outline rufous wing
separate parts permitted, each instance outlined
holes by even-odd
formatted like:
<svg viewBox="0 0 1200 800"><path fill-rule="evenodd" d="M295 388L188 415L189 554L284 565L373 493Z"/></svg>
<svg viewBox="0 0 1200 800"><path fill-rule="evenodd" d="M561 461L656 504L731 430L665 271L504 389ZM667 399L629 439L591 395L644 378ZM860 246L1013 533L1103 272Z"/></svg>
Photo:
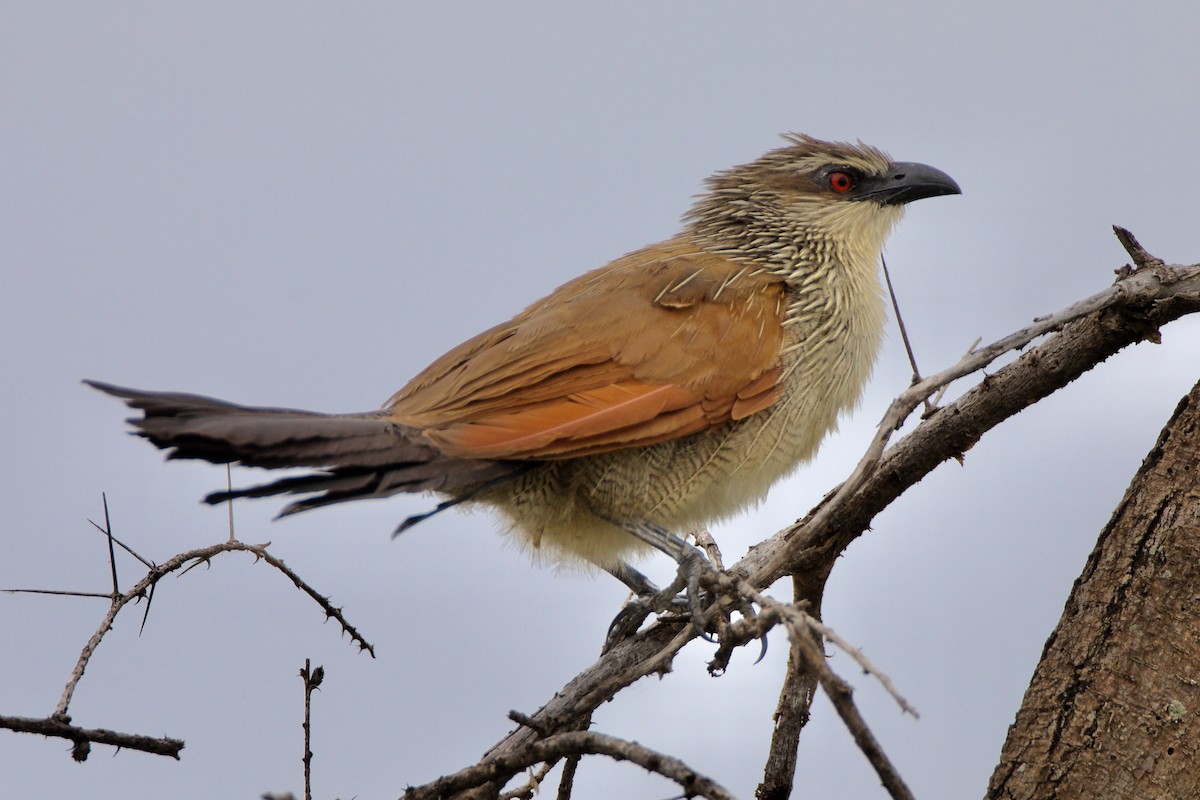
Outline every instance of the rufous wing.
<svg viewBox="0 0 1200 800"><path fill-rule="evenodd" d="M782 394L780 360L784 300L782 283L750 267L709 253L682 239L675 239L631 254L566 284L510 321L475 337L436 361L390 399L385 409L393 420L418 429L446 455L486 459L546 459L572 457L657 443L697 433L765 410Z"/></svg>

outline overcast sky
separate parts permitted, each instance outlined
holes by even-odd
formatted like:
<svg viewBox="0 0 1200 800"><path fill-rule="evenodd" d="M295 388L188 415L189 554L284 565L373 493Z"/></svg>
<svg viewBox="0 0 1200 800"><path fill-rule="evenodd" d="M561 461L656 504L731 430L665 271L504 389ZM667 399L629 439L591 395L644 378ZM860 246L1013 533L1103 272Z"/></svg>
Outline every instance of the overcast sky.
<svg viewBox="0 0 1200 800"><path fill-rule="evenodd" d="M373 409L435 356L583 271L673 233L705 176L777 146L784 130L869 143L953 174L965 193L914 204L886 250L917 354L927 373L949 365L979 336L987 342L1107 286L1126 257L1109 230L1121 223L1167 261L1198 261L1200 7L1186 3L640 3L350 4L210 2L188 11L167 3L8 4L0 34L0 354L4 513L0 586L107 590L105 542L91 529L106 491L116 535L154 561L225 537L227 513L196 501L225 480L223 468L171 463L123 430L124 408L78 383L83 377L331 412ZM272 549L338 605L377 648L377 660L359 654L285 578L236 554L159 586L144 634L132 609L99 648L70 708L77 724L186 739L182 761L96 747L86 764L71 763L66 743L0 731L0 797L256 797L264 791L301 791L301 683L295 676L307 656L328 672L314 707L315 792L320 798L385 798L469 764L511 728L507 710L534 711L594 657L625 592L613 579L536 567L501 538L487 515L444 514L392 542L395 523L431 501L401 497L272 522L274 501L237 505L238 536ZM1165 328L1162 346L1138 345L991 433L958 464L944 465L886 511L835 568L824 618L886 670L923 716L909 719L840 654L831 663L855 684L866 718L920 798L980 797L1044 641L1098 533L1176 402L1200 376L1200 319ZM713 646L693 642L665 680L639 683L596 714L596 729L670 752L748 798L760 774L787 645L778 632L763 664L742 653L721 679L704 673ZM47 715L106 604L97 600L0 594L0 714ZM851 470L889 399L907 385L908 371L894 329L858 414L760 508L714 531L729 561L804 512ZM886 796L823 699L802 739L799 779L824 798ZM590 761L579 772L576 797L660 798L674 789L634 767ZM141 576L128 557L119 563L124 588ZM644 567L661 580L673 567L653 560Z"/></svg>

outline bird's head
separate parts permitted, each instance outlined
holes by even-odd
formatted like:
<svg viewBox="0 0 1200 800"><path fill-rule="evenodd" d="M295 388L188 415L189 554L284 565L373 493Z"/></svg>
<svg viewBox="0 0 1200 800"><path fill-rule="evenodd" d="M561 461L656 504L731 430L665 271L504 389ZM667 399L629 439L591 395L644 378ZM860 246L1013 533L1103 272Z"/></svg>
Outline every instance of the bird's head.
<svg viewBox="0 0 1200 800"><path fill-rule="evenodd" d="M744 257L760 264L770 262L772 270L789 277L802 273L813 261L875 262L884 242L908 202L928 197L961 193L957 183L944 172L924 164L892 161L883 151L864 145L822 141L800 134L786 134L787 146L771 151L752 162L717 173L706 181L710 190L699 199L687 217L690 232L707 247L733 257Z"/></svg>

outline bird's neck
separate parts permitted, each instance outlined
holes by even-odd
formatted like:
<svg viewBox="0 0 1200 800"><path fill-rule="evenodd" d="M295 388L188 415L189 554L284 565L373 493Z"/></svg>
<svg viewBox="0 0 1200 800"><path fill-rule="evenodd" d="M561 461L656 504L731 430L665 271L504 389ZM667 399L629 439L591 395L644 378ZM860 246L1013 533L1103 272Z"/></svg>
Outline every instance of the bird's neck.
<svg viewBox="0 0 1200 800"><path fill-rule="evenodd" d="M756 197L734 198L716 195L699 202L689 217L687 234L704 248L777 277L787 286L788 307L783 318L786 333L785 358L794 379L810 381L818 374L838 384L823 388L838 398L838 409L853 403L881 345L886 312L878 266L885 238L901 215L901 207L883 209L868 203L853 203L785 209ZM837 370L811 372L825 361L841 365Z"/></svg>
<svg viewBox="0 0 1200 800"><path fill-rule="evenodd" d="M748 264L780 278L794 287L810 283L818 273L831 269L847 271L855 282L875 278L878 260L886 237L901 215L901 208L881 210L868 203L814 204L784 209L776 196L764 197L759 192L730 197L732 190L717 190L701 199L688 215L686 233L704 249Z"/></svg>

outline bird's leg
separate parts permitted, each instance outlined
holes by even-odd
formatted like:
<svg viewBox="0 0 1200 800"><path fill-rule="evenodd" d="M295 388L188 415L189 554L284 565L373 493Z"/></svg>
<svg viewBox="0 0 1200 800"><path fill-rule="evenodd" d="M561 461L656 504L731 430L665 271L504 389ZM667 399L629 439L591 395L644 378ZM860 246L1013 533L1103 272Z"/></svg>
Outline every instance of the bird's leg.
<svg viewBox="0 0 1200 800"><path fill-rule="evenodd" d="M647 576L626 562L620 561L614 566L608 566L603 569L616 578L638 596L648 596L657 595L660 590Z"/></svg>
<svg viewBox="0 0 1200 800"><path fill-rule="evenodd" d="M678 536L651 522L643 520L631 520L625 521L613 522L619 527L641 540L671 557L678 564L682 565L688 560L699 559L700 563L708 564L708 562L702 551Z"/></svg>
<svg viewBox="0 0 1200 800"><path fill-rule="evenodd" d="M645 520L611 521L637 538L670 556L679 566L676 580L662 592L644 592L643 589L652 588L653 584L639 572L624 564L610 571L638 594L638 598L626 606L610 626L606 647L635 631L651 612L664 610L677 603L676 595L686 587L685 601L689 608L692 623L701 637L713 641L704 628L699 582L701 575L713 569L702 551L661 527Z"/></svg>

